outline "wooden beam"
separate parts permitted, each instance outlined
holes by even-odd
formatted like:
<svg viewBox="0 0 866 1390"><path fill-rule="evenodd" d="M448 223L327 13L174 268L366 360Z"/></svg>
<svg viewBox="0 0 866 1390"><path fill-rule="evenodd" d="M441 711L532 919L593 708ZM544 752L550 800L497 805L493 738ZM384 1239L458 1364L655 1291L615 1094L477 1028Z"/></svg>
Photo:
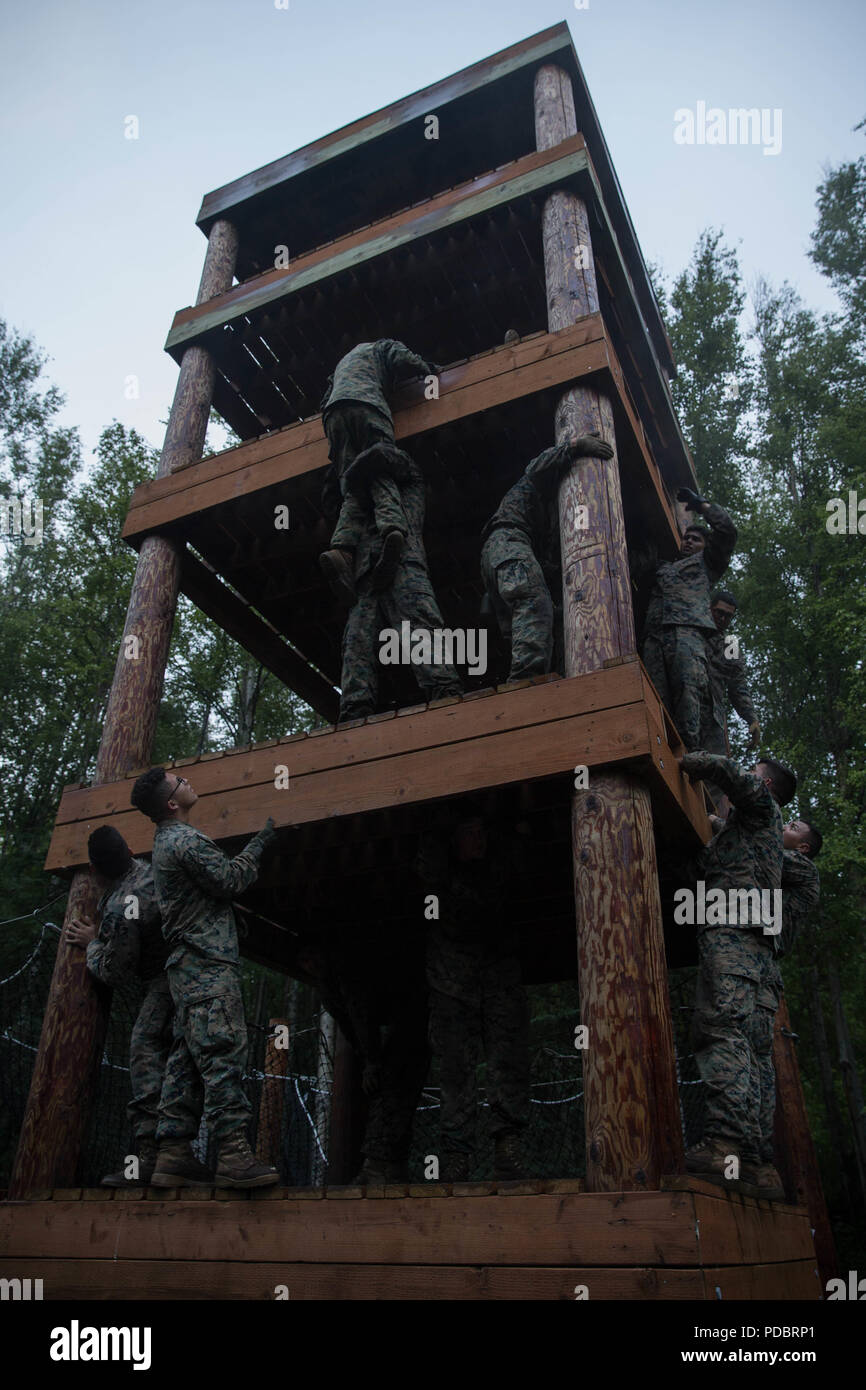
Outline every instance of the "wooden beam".
<svg viewBox="0 0 866 1390"><path fill-rule="evenodd" d="M392 104L376 111L332 133L215 190L204 197L197 220L200 225L265 192L275 189L297 175L354 150L405 123L421 118L430 111L495 82L510 73L539 61L547 55L571 46L566 23L559 23Z"/></svg>
<svg viewBox="0 0 866 1390"><path fill-rule="evenodd" d="M441 1195L397 1198L329 1195L318 1201L288 1198L259 1201L229 1193L226 1200L198 1202L181 1194L175 1201L59 1201L0 1205L0 1238L5 1262L40 1257L45 1260L80 1259L84 1250L90 1259L123 1262L179 1260L324 1265L526 1266L690 1268L788 1263L814 1258L807 1213L775 1210L770 1204L744 1205L735 1198L711 1198L692 1192L542 1193L531 1195L451 1196L447 1186Z"/></svg>
<svg viewBox="0 0 866 1390"><path fill-rule="evenodd" d="M642 760L647 774L658 781L655 765L661 753L646 713L639 665L636 661L573 680L548 681L413 713L369 721L358 727L293 737L252 750L241 750L196 762L191 776L198 792L197 825L219 841L253 832L270 813L279 827L305 823L555 775L582 763L590 766L625 760ZM134 853L150 851L153 825L129 807L133 775L111 786L65 790L45 865L49 870L67 870L81 861L90 829L108 819L125 835ZM707 839L705 816L684 779L680 779L679 828L697 847ZM274 767L279 764L289 767L290 785L286 792L274 788Z"/></svg>
<svg viewBox="0 0 866 1390"><path fill-rule="evenodd" d="M212 569L187 550L182 555L181 591L246 650L328 720L335 720L339 711L339 695L329 682L288 645L272 625L257 614L247 602L221 581Z"/></svg>
<svg viewBox="0 0 866 1390"><path fill-rule="evenodd" d="M428 203L374 225L369 232L355 233L304 255L284 270L270 271L220 296L214 303L185 309L176 314L164 348L175 356L186 344L203 339L207 335L293 293L415 241L482 214L511 201L572 178L588 167L582 139L577 135L558 149L541 155L533 154L517 160L504 170L491 173L433 199Z"/></svg>
<svg viewBox="0 0 866 1390"><path fill-rule="evenodd" d="M631 429L631 446L653 489L661 515L659 519L675 545L679 537L675 515L658 470L648 452L643 431L624 389L621 368L599 313L589 314L561 332L538 334L514 346L504 346L446 370L440 378L440 398L425 401L420 386L404 392L396 399L394 413L396 438L404 441L464 418L593 373L610 382ZM328 466L328 446L318 417L265 435L193 465L167 478L141 484L134 492L122 534L129 543L137 546L146 534L192 520L208 510Z"/></svg>

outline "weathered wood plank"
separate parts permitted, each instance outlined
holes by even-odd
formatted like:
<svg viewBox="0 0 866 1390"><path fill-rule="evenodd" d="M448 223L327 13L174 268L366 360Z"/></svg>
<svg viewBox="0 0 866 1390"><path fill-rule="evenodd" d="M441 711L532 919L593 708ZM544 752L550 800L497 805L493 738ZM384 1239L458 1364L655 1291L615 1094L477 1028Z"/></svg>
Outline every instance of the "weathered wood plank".
<svg viewBox="0 0 866 1390"><path fill-rule="evenodd" d="M412 752L452 745L494 733L514 731L580 714L597 713L640 701L642 686L637 662L571 679L545 682L481 699L469 699L418 714L370 722L353 729L340 729L329 733L317 730L317 737L297 738L274 749L232 751L212 760L195 763L197 789L200 799L234 790L238 785L263 787L274 780L274 763L285 762L294 778ZM64 793L58 812L57 825L128 811L133 777L113 785L72 789Z"/></svg>
<svg viewBox="0 0 866 1390"><path fill-rule="evenodd" d="M821 1299L823 1291L815 1258L799 1261L789 1261L772 1264L709 1268L703 1270L706 1299L772 1301L815 1301Z"/></svg>
<svg viewBox="0 0 866 1390"><path fill-rule="evenodd" d="M336 814L344 816L555 775L582 763L590 767L648 755L643 705L635 705L564 719L505 733L492 733L483 737L360 764L344 766L292 779L290 788L237 786L229 799L202 805L197 822L200 829L221 839L252 833L271 814L277 827L322 821ZM49 847L46 869L71 868L86 852L89 820L57 827ZM152 846L153 826L132 809L112 816L112 822L127 840L133 853L147 852Z"/></svg>
<svg viewBox="0 0 866 1390"><path fill-rule="evenodd" d="M685 1193L645 1193L417 1198L372 1201L362 1198L313 1202L212 1201L203 1206L180 1199L168 1205L146 1202L18 1204L0 1208L0 1243L7 1259L42 1257L46 1259L79 1258L83 1249L96 1259L263 1261L370 1264L633 1265L698 1265L699 1253L692 1195Z"/></svg>
<svg viewBox="0 0 866 1390"><path fill-rule="evenodd" d="M13 1260L8 1265L8 1278L42 1278L44 1301L65 1300L275 1300L277 1290L287 1289L290 1302L318 1300L493 1300L574 1301L577 1288L585 1287L590 1300L691 1300L704 1298L702 1271L689 1269L629 1268L514 1268L407 1265L298 1264L249 1262L71 1259L67 1260Z"/></svg>
<svg viewBox="0 0 866 1390"><path fill-rule="evenodd" d="M358 120L211 192L204 197L197 220L199 224L221 215L252 197L277 187L296 175L348 152L404 124L493 82L552 53L571 49L567 25L560 23Z"/></svg>
<svg viewBox="0 0 866 1390"><path fill-rule="evenodd" d="M452 190L415 210L411 221L390 220L381 226L385 229L368 239L346 238L325 249L325 256L316 251L300 258L286 269L258 277L250 289L244 284L198 311L190 309L176 315L165 343L166 351L176 355L189 345L205 339L207 335L293 293L388 253L410 242L428 236L549 186L553 187L587 169L587 157L581 140L542 156L531 155L516 161L501 175L488 175L469 186L467 190ZM355 244L343 246L345 239Z"/></svg>
<svg viewBox="0 0 866 1390"><path fill-rule="evenodd" d="M751 1208L742 1203L729 1200L722 1194L715 1198L696 1192L693 1197L700 1236L701 1262L710 1265L740 1265L816 1259L808 1215L804 1210L793 1210L781 1204L758 1202Z"/></svg>

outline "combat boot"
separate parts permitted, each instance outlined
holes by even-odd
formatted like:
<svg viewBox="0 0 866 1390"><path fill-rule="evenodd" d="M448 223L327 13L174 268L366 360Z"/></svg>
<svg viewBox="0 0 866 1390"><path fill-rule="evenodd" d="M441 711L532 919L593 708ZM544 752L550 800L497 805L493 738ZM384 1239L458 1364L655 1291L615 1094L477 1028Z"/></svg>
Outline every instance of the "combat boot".
<svg viewBox="0 0 866 1390"><path fill-rule="evenodd" d="M151 1184L151 1180L155 1169L157 1156L157 1147L155 1139L151 1138L139 1140L138 1149L138 1176L134 1178L127 1178L125 1170L110 1174L102 1179L101 1185L113 1188L130 1188L145 1187Z"/></svg>
<svg viewBox="0 0 866 1390"><path fill-rule="evenodd" d="M725 1176L732 1158L737 1159L739 1173L743 1166L740 1162L737 1141L718 1138L707 1138L685 1151L685 1163L686 1171L709 1181L725 1187L733 1191L742 1191L741 1178L730 1178Z"/></svg>
<svg viewBox="0 0 866 1390"><path fill-rule="evenodd" d="M775 1167L770 1163L752 1164L744 1162L741 1169L741 1183L743 1191L761 1200L776 1201L784 1201L786 1196L780 1175Z"/></svg>
<svg viewBox="0 0 866 1390"><path fill-rule="evenodd" d="M518 1135L513 1133L498 1136L495 1140L494 1157L494 1181L513 1181L525 1179L527 1175L525 1169L522 1144Z"/></svg>
<svg viewBox="0 0 866 1390"><path fill-rule="evenodd" d="M319 558L319 564L335 596L344 603L350 606L354 603L356 595L354 581L352 557L350 552L339 549L331 549L322 553Z"/></svg>
<svg viewBox="0 0 866 1390"><path fill-rule="evenodd" d="M155 1170L152 1176L150 1185L155 1187L176 1188L188 1186L195 1187L211 1187L215 1185L214 1173L194 1157L189 1142L181 1140L164 1142L160 1144Z"/></svg>
<svg viewBox="0 0 866 1390"><path fill-rule="evenodd" d="M395 528L387 533L384 539L380 556L372 572L372 585L375 590L380 591L388 586L393 579L403 552L405 541L404 534Z"/></svg>
<svg viewBox="0 0 866 1390"><path fill-rule="evenodd" d="M243 1130L238 1130L226 1138L220 1146L215 1185L222 1188L251 1188L279 1183L280 1179L278 1171L274 1168L259 1161L252 1152Z"/></svg>
<svg viewBox="0 0 866 1390"><path fill-rule="evenodd" d="M404 1161L397 1161L373 1157L366 1158L361 1168L353 1180L352 1185L379 1186L390 1184L408 1183L408 1164Z"/></svg>

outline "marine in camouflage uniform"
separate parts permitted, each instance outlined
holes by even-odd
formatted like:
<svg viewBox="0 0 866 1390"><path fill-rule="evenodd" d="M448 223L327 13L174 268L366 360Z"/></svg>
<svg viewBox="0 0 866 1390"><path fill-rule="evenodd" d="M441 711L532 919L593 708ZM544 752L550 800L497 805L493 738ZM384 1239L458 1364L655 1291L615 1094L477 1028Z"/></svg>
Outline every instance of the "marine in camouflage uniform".
<svg viewBox="0 0 866 1390"><path fill-rule="evenodd" d="M198 1130L190 1118L203 1109L203 1119L219 1151L217 1186L256 1186L279 1179L277 1173L252 1159L245 1132L251 1107L242 1086L248 1042L240 982L238 936L232 901L256 880L262 854L275 837L271 820L232 861L204 834L185 819L197 798L187 779L177 778L173 791L163 773L168 798L155 792L157 803L150 813L157 821L153 850L153 876L169 955L165 966L176 1015L175 1040L167 1063L157 1133L160 1152L154 1179L155 1186L172 1185L172 1155L185 1155ZM159 817L161 799L166 813Z"/></svg>
<svg viewBox="0 0 866 1390"><path fill-rule="evenodd" d="M339 361L322 400L323 425L328 441L333 473L327 485L326 497L336 483L342 504L329 549L320 558L321 566L338 595L352 600L350 558L358 543L361 525L371 516L379 538L384 570L391 567L399 556L410 526L404 509L399 478L393 477L386 464L377 469L365 480L366 486L352 494L346 476L358 455L381 443L394 444L394 423L388 399L401 381L419 375L436 375L436 368L397 340L383 339L357 345Z"/></svg>
<svg viewBox="0 0 866 1390"><path fill-rule="evenodd" d="M524 1176L521 1137L529 1121L528 1005L522 979L516 930L509 918L509 890L519 857L519 839L486 829L482 818L470 814L456 822L453 838L432 830L422 837L415 868L427 894L438 898L438 918L429 919L426 968L429 993L431 1050L438 1063L441 1089L440 1134L440 1176L446 1180L467 1180L475 1166L477 1094L476 1068L480 1052L486 1063L486 1089L495 1146L495 1176L504 1179Z"/></svg>
<svg viewBox="0 0 866 1390"><path fill-rule="evenodd" d="M737 645L726 635L737 606L733 595L726 591L711 595L711 613L717 628L706 636L712 715L702 733L702 745L705 750L726 756L728 752L727 727L727 712L729 703L748 726L751 748L757 748L760 740L760 723L750 694L745 666L741 656L732 649Z"/></svg>
<svg viewBox="0 0 866 1390"><path fill-rule="evenodd" d="M775 1103L775 1079L772 1057L773 1021L779 998L775 992L777 937L749 921L737 925L697 925L699 965L693 1035L697 1063L704 1086L705 1102L704 1140L686 1153L686 1169L716 1180L722 1175L728 1154L740 1157L740 1186L759 1180L760 1196L779 1196L779 1178L772 1167L772 1126ZM768 783L730 759L695 750L681 757L681 767L694 780L711 779L729 798L734 808L698 859L698 876L710 890L779 890L782 883L783 851L781 814Z"/></svg>
<svg viewBox="0 0 866 1390"><path fill-rule="evenodd" d="M343 636L340 721L360 718L373 713L378 709L380 634L385 627L400 631L402 621L410 622L413 634L444 626L429 576L423 538L425 507L425 484L419 469L409 456L394 448L393 452L400 455L400 466L407 480L402 490L402 501L409 528L403 549L390 581L382 588L375 572L382 549L382 541L373 519L367 519L359 533L354 556L355 602L349 614ZM462 685L455 669L448 664L413 664L412 670L426 701L462 694Z"/></svg>
<svg viewBox="0 0 866 1390"><path fill-rule="evenodd" d="M612 458L612 447L595 436L575 437L534 457L482 531L481 575L501 632L511 645L510 682L550 672L552 659L554 605L545 575L559 575L559 523L555 490L563 471L578 457Z"/></svg>
<svg viewBox="0 0 866 1390"><path fill-rule="evenodd" d="M99 899L96 912L100 925L98 938L88 944L86 951L87 967L106 986L117 987L131 976L137 976L145 983L145 993L132 1030L130 1042L130 1079L133 1099L127 1108L137 1153L145 1140L155 1142L159 1103L168 1055L172 1045L174 1010L165 969L168 949L163 938L151 864L133 857L129 872ZM127 915L134 907L139 916Z"/></svg>
<svg viewBox="0 0 866 1390"><path fill-rule="evenodd" d="M658 566L647 613L642 654L645 665L663 703L672 714L686 749L701 749L712 715L708 659L705 638L717 629L710 610L710 590L728 567L738 533L726 511L684 488L677 495L709 522L709 534L700 526L685 529L679 559Z"/></svg>

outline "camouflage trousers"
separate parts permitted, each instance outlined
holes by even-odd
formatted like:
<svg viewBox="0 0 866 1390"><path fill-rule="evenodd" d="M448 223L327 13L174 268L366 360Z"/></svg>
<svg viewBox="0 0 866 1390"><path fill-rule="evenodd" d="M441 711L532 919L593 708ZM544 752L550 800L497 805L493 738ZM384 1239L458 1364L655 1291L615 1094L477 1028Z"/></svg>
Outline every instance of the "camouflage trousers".
<svg viewBox="0 0 866 1390"><path fill-rule="evenodd" d="M510 681L550 672L553 647L553 602L541 568L526 534L515 528L500 527L492 531L483 546L481 557L482 576L501 632L511 645Z"/></svg>
<svg viewBox="0 0 866 1390"><path fill-rule="evenodd" d="M163 972L147 983L144 998L133 1026L130 1041L130 1077L132 1097L127 1110L136 1146L144 1139L153 1139L157 1128L158 1112L167 1061L173 1042L174 1008L167 975Z"/></svg>
<svg viewBox="0 0 866 1390"><path fill-rule="evenodd" d="M529 1120L528 1006L517 960L508 958L489 964L480 963L473 985L476 992L457 997L432 988L430 992L430 1046L438 1064L441 1091L440 1138L442 1153L474 1153L476 1145L477 1065L480 1052L486 1064L486 1092L490 1115L490 1132L494 1138L523 1131Z"/></svg>
<svg viewBox="0 0 866 1390"><path fill-rule="evenodd" d="M342 499L340 514L330 542L331 547L352 551L356 548L362 529L366 526L369 514L365 505L368 499L378 533L382 536L395 529L406 535L409 529L397 481L385 473L368 482L363 500L346 490L346 474L357 455L379 441L394 442L393 426L379 411L362 403L345 402L337 405L328 413L324 427L329 443L329 456L333 463Z"/></svg>
<svg viewBox="0 0 866 1390"><path fill-rule="evenodd" d="M713 712L708 661L704 636L701 628L685 626L667 626L647 632L644 642L642 656L645 667L664 705L672 716L687 751L707 747L703 741L711 728Z"/></svg>
<svg viewBox="0 0 866 1390"><path fill-rule="evenodd" d="M414 1117L426 1077L429 1063L426 1002L423 996L411 993L397 1015L383 1030L384 1037L381 1058L379 1087L369 1100L362 1151L365 1159L404 1164L408 1159Z"/></svg>
<svg viewBox="0 0 866 1390"><path fill-rule="evenodd" d="M211 1137L217 1144L239 1129L245 1129L251 1108L242 1086L247 1054L247 1037L238 966L203 962L188 952L166 967L175 1008L175 1039L168 1059L159 1110L158 1142L195 1139L202 1115Z"/></svg>
<svg viewBox="0 0 866 1390"><path fill-rule="evenodd" d="M775 1074L773 1056L774 1021L781 995L781 975L775 956L772 938L749 928L712 927L698 932L699 966L693 1036L696 1058L705 1091L705 1137L728 1141L745 1162L772 1162L775 1101Z"/></svg>
<svg viewBox="0 0 866 1390"><path fill-rule="evenodd" d="M382 590L374 590L370 571L357 581L355 603L350 612L343 635L340 720L359 718L377 712L379 685L381 633L384 628L400 630L402 621L410 621L413 632L443 627L443 621L426 567L412 560L400 562L391 585ZM454 667L444 664L413 665L411 669L426 701L462 693L462 685Z"/></svg>

